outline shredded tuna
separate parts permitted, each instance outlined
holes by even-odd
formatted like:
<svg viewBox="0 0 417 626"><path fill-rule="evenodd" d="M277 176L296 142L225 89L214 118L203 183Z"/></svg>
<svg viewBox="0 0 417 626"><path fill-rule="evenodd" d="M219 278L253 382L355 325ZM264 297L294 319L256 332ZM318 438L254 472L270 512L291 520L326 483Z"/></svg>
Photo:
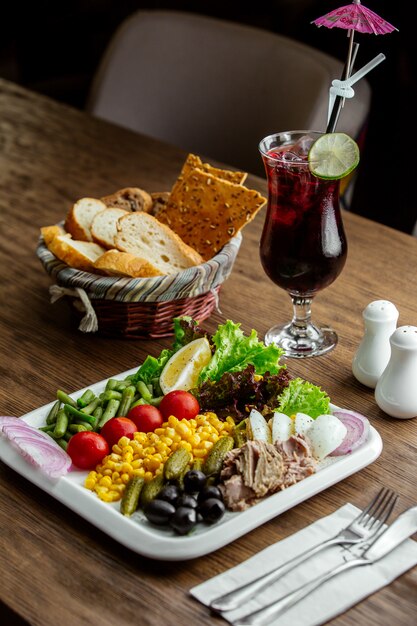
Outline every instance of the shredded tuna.
<svg viewBox="0 0 417 626"><path fill-rule="evenodd" d="M271 444L257 440L250 440L245 445L230 452L226 456L220 478L221 482L220 486L226 506L233 511L240 511L245 510L265 497L298 482L314 472L316 467L307 442L302 436L292 436L288 441Z"/></svg>

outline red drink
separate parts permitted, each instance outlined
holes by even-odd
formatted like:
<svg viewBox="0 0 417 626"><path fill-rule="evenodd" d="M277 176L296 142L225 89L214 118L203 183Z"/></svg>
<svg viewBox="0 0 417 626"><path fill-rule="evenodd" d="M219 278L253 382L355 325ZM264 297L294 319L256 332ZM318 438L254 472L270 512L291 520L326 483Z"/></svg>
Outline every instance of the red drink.
<svg viewBox="0 0 417 626"><path fill-rule="evenodd" d="M260 245L260 257L265 272L272 281L295 296L310 297L333 282L341 272L345 263L347 251L347 244L339 207L339 180L325 180L317 178L310 172L306 157L302 160L291 153L292 145L269 149L263 155L268 181L268 207Z"/></svg>

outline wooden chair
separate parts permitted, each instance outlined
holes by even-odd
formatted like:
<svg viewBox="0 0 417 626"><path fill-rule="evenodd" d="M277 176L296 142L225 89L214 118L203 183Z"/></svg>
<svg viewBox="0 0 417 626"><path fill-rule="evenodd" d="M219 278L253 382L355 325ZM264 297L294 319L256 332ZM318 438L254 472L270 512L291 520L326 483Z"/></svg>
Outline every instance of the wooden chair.
<svg viewBox="0 0 417 626"><path fill-rule="evenodd" d="M218 160L256 174L263 174L264 170L258 150L259 141L266 135L277 131L303 129L325 130L326 125L328 93L332 79L341 77L342 65L339 61L311 47L268 31L199 15L169 11L144 11L140 10L127 19L115 33L104 55L94 80L87 108L92 114L206 157ZM366 122L370 101L370 88L365 79L355 86L356 96L344 106L337 129L359 138Z"/></svg>

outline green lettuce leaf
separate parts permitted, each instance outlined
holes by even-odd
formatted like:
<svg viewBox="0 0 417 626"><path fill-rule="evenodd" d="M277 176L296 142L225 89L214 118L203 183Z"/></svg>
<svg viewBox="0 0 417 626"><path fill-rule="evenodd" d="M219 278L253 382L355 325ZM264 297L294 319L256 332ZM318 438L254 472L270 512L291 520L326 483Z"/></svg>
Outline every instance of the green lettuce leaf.
<svg viewBox="0 0 417 626"><path fill-rule="evenodd" d="M146 384L150 384L152 380L159 377L165 365L174 352L171 350L165 349L160 353L159 357L155 357L148 355L140 368L131 379L132 383L136 384L137 382L142 381Z"/></svg>
<svg viewBox="0 0 417 626"><path fill-rule="evenodd" d="M322 414L326 414L330 413L329 403L330 399L326 393L317 386L300 378L290 380L289 385L285 387L279 399L279 403L277 410L289 416L293 415L298 412L304 413L313 418L315 418Z"/></svg>
<svg viewBox="0 0 417 626"><path fill-rule="evenodd" d="M245 336L239 325L228 319L225 324L219 326L212 338L215 349L214 355L208 365L200 372L199 383L209 379L213 381L218 381L225 372L235 372L243 370L250 364L254 366L256 374L262 375L267 372L274 374L286 366L279 364L280 357L284 351L272 344L267 347L258 339L256 331L252 330L250 336Z"/></svg>

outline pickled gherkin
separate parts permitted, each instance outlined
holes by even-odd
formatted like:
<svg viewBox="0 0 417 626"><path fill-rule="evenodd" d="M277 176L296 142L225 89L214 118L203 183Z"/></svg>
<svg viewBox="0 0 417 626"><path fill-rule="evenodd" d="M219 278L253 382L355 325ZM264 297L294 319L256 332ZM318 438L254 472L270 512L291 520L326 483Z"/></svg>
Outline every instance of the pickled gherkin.
<svg viewBox="0 0 417 626"><path fill-rule="evenodd" d="M203 465L202 471L208 476L216 476L220 474L226 454L232 450L235 446L233 437L229 436L221 436L211 449Z"/></svg>

